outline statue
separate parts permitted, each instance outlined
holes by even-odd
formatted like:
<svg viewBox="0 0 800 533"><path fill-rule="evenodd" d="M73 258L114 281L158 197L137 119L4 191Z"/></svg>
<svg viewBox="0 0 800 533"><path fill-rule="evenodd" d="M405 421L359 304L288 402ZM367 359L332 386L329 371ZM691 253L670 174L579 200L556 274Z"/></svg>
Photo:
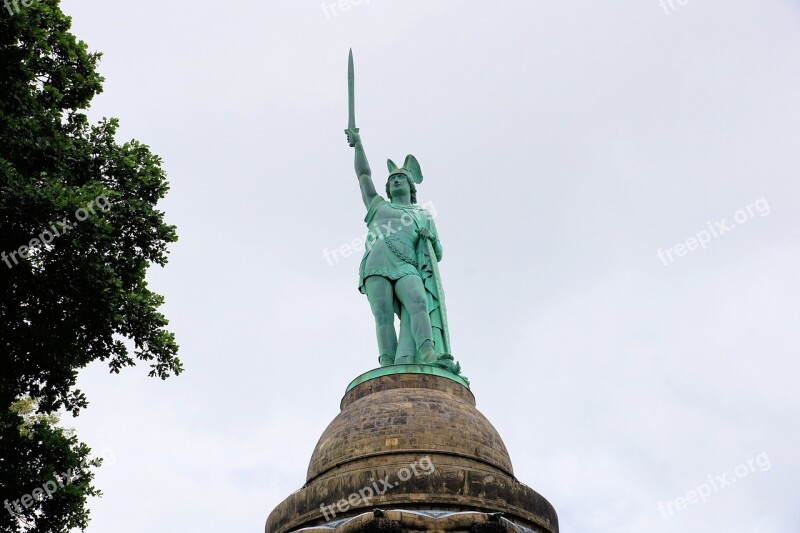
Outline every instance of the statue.
<svg viewBox="0 0 800 533"><path fill-rule="evenodd" d="M365 252L359 270L359 292L366 294L375 319L380 365L425 364L437 366L460 375L460 366L450 354L450 345L444 294L438 268L443 251L433 218L429 212L416 204L416 186L424 180L420 166L414 155L408 155L401 168L388 159L389 174L385 189L388 201L376 191L358 129L355 125L353 59L351 50L349 55L348 74L349 102L349 124L345 131L349 145L355 149L355 169L367 214L365 219L368 229ZM394 325L395 314L400 318L399 341Z"/></svg>

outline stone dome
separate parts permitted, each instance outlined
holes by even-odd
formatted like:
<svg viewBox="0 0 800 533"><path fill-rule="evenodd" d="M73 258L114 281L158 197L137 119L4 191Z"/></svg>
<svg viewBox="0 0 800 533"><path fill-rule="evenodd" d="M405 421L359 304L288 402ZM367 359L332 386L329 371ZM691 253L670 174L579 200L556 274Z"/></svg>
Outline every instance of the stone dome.
<svg viewBox="0 0 800 533"><path fill-rule="evenodd" d="M323 433L316 446L310 461L305 486L290 495L271 512L265 526L265 533L342 533L364 533L356 526L368 518L364 513L384 513L399 531L447 530L456 533L477 531L463 525L482 520L496 521L491 528L478 530L511 533L558 533L558 518L551 504L535 491L515 478L507 449L494 427L476 408L474 396L458 376L427 366L405 365L402 373L395 367L374 370L354 380L341 401L341 411Z"/></svg>
<svg viewBox="0 0 800 533"><path fill-rule="evenodd" d="M348 392L342 400L340 414L332 421L319 440L312 455L307 474L307 483L328 473L344 468L353 461L367 458L400 454L441 454L471 459L479 463L487 470L495 470L513 477L511 460L502 439L487 418L476 409L474 395L459 383L431 375L419 374L394 374L362 383Z"/></svg>

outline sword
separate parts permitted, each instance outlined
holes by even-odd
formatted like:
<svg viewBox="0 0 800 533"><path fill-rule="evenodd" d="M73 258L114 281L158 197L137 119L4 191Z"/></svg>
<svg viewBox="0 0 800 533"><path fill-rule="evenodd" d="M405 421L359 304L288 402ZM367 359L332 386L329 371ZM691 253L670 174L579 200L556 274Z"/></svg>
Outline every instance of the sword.
<svg viewBox="0 0 800 533"><path fill-rule="evenodd" d="M348 63L348 103L349 107L348 128L345 132L351 131L358 133L359 129L355 126L354 89L354 70L352 50L350 48ZM350 144L351 148L356 145Z"/></svg>

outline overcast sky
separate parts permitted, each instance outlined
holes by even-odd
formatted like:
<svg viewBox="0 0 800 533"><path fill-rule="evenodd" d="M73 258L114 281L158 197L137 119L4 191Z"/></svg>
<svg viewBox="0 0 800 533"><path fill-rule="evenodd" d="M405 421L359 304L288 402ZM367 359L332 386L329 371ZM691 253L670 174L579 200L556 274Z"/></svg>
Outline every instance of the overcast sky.
<svg viewBox="0 0 800 533"><path fill-rule="evenodd" d="M262 531L268 512L303 483L309 457L351 379L376 365L377 351L368 300L356 290L359 253L328 262L323 255L365 234L363 207L343 130L347 124L346 50L355 50L358 124L379 190L386 177L385 159L416 155L425 176L418 199L434 204L445 257L440 267L447 295L453 351L471 380L479 408L495 425L509 449L517 477L544 495L557 508L563 532L795 533L800 523L799 345L800 337L800 4L789 0L674 0L672 9L656 0L498 2L366 0L342 10L334 1L63 1L77 36L104 55L99 69L107 80L89 115L121 119L120 141L136 137L162 156L172 189L161 206L180 234L167 266L148 275L179 342L186 373L165 382L146 378L146 365L111 376L100 362L83 371L79 383L92 403L72 424L94 451L115 457L96 476L104 498L93 500L89 533L159 531ZM701 502L691 491L711 492Z"/></svg>

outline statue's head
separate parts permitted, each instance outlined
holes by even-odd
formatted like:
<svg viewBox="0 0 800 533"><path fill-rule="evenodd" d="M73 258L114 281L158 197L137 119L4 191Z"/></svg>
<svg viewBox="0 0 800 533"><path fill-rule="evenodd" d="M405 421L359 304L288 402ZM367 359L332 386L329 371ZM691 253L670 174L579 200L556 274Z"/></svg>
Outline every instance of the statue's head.
<svg viewBox="0 0 800 533"><path fill-rule="evenodd" d="M416 188L415 184L421 183L423 179L420 166L416 159L412 154L406 156L403 167L399 167L390 159L386 162L390 173L386 186L386 192L391 202L393 196L409 195L411 203L416 203Z"/></svg>
<svg viewBox="0 0 800 533"><path fill-rule="evenodd" d="M396 172L391 174L387 180L386 187L386 192L391 202L393 196L409 195L411 203L415 204L417 200L416 195L416 187L412 178L406 172Z"/></svg>

